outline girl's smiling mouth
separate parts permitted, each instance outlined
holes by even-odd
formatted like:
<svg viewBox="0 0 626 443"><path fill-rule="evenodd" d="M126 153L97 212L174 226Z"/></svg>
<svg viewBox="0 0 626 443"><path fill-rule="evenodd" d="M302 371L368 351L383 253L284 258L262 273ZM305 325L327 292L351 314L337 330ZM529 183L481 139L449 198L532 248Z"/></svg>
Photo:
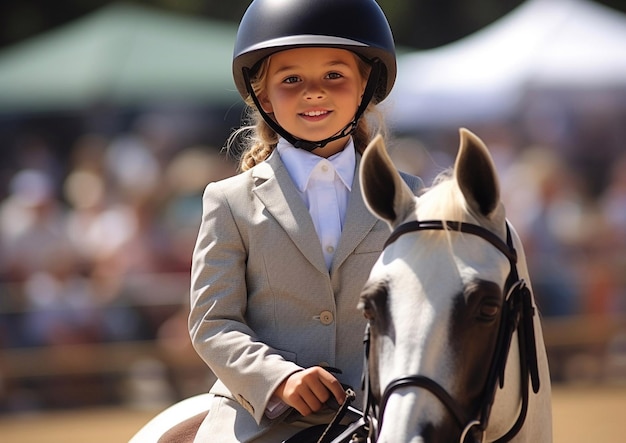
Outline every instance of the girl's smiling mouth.
<svg viewBox="0 0 626 443"><path fill-rule="evenodd" d="M320 119L328 115L332 111L324 110L313 110L311 111L307 111L299 114L300 116L305 118L305 119L309 120L313 119L314 120Z"/></svg>

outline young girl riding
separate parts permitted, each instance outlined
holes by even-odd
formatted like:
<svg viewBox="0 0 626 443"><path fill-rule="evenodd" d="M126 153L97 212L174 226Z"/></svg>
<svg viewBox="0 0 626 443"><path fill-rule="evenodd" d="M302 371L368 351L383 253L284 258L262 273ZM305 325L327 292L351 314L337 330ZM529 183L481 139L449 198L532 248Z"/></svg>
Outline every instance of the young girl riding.
<svg viewBox="0 0 626 443"><path fill-rule="evenodd" d="M389 234L387 225L372 216L362 201L358 173L360 159L375 131L383 130L374 107L388 95L395 81L396 65L393 37L385 16L375 0L254 0L241 20L234 51L233 72L236 87L251 109L251 125L236 132L229 143L244 143L239 175L207 185L203 198L203 214L192 262L190 333L195 349L216 376L213 403L196 436L196 441L237 442L280 442L313 425L330 422L337 406L345 402L345 388L354 387L359 398L363 358L362 341L366 321L356 309L360 292ZM419 178L403 174L403 178L415 193L423 185Z"/></svg>

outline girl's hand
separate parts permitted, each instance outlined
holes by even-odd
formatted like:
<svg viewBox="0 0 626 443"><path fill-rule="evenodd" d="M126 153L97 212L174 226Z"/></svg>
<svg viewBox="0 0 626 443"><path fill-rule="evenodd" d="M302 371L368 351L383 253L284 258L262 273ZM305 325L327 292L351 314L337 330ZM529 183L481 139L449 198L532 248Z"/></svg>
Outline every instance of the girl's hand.
<svg viewBox="0 0 626 443"><path fill-rule="evenodd" d="M274 393L282 401L297 410L301 415L306 416L321 409L324 403L329 400L332 395L340 405L345 401L345 392L342 386L336 378L330 373L321 367L316 366L295 373L286 378L278 387Z"/></svg>

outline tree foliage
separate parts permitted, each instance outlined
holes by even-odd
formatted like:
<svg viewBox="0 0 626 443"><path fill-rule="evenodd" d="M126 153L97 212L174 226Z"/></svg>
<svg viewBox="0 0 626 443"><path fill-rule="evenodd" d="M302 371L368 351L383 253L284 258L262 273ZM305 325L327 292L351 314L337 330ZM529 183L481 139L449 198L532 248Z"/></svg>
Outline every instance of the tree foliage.
<svg viewBox="0 0 626 443"><path fill-rule="evenodd" d="M521 4L525 0L378 0L389 19L398 45L421 49L433 48L459 39L491 23ZM111 0L57 0L53 2L46 0L9 0L0 3L0 47L4 47L54 28L112 2ZM126 1L148 5L164 10L234 22L238 21L251 0L126 0ZM626 0L602 0L598 2L626 12Z"/></svg>

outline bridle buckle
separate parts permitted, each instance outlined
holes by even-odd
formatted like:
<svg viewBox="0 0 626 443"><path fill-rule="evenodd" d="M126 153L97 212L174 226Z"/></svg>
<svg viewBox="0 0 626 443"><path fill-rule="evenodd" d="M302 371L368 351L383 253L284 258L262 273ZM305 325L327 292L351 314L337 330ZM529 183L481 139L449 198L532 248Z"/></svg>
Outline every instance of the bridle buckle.
<svg viewBox="0 0 626 443"><path fill-rule="evenodd" d="M465 443L465 440L467 436L473 427L477 427L480 428L482 423L478 420L471 420L466 426L461 434L459 441L459 443ZM486 441L486 430L482 428L481 433L480 443L485 443Z"/></svg>

